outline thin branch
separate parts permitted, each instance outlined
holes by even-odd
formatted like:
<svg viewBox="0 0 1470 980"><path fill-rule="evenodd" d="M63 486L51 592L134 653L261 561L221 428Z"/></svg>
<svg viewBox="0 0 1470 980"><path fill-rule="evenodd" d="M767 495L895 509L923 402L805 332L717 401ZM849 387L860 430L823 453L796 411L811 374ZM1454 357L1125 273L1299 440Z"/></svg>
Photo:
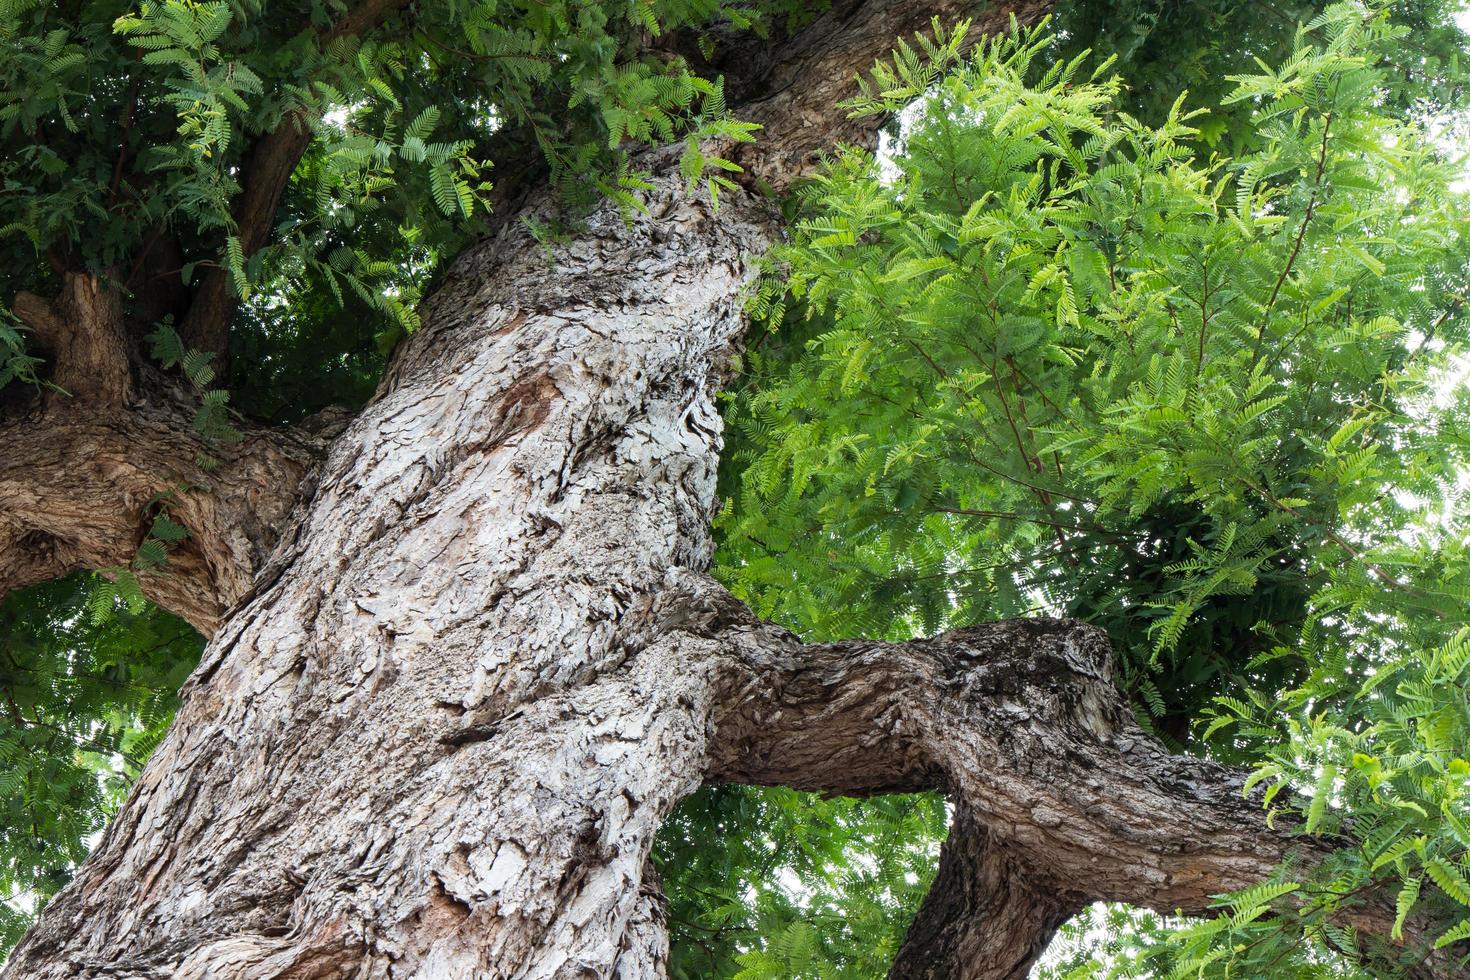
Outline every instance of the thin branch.
<svg viewBox="0 0 1470 980"><path fill-rule="evenodd" d="M1306 233L1316 211L1326 162L1329 137L1333 116L1329 113L1325 115L1323 131L1312 192L1290 255L1274 285L1261 319L1252 353L1252 368L1259 359L1262 346L1272 313L1284 283L1289 276L1301 251Z"/></svg>
<svg viewBox="0 0 1470 980"><path fill-rule="evenodd" d="M286 113L275 129L261 136L250 150L240 181L242 189L233 209L236 232L244 257L248 259L267 243L279 203L300 158L310 144L314 130L304 106ZM210 269L201 280L182 326L181 333L189 347L217 353L219 365L227 349L229 323L238 302L228 269ZM364 33L407 4L409 0L364 0L318 37L318 47L325 49L335 40Z"/></svg>

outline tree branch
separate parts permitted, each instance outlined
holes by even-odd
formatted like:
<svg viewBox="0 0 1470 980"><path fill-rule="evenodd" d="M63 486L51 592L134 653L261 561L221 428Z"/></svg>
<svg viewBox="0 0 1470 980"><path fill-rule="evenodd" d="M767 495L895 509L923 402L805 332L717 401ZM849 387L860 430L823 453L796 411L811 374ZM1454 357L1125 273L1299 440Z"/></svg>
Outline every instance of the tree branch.
<svg viewBox="0 0 1470 980"><path fill-rule="evenodd" d="M735 38L706 70L725 74L734 115L763 126L756 143L731 148L732 158L746 168L746 175L783 192L814 169L822 154L842 142L874 149L884 118L873 116L853 120L838 104L857 93L855 79L892 51L896 39L928 30L934 18L947 25L967 17L976 18L968 38L971 43L1007 30L1012 13L1022 25L1033 22L1052 9L1052 0L1015 0L986 4L971 0L946 0L925 4L901 0L837 0L830 9L794 36L774 43Z"/></svg>
<svg viewBox="0 0 1470 980"><path fill-rule="evenodd" d="M324 449L324 440L306 433L246 427L243 442L227 450L206 444L193 427L193 407L182 399L158 398L126 410L65 399L52 400L44 410L17 418L0 418L0 501L0 598L12 590L82 570L129 566L152 525L160 499L166 497L169 515L188 529L191 537L172 549L164 567L139 575L145 594L210 636L225 611L245 593L285 525L308 471ZM194 461L204 451L224 459L218 469L206 473Z"/></svg>
<svg viewBox="0 0 1470 980"><path fill-rule="evenodd" d="M902 644L862 641L805 645L785 630L763 623L708 578L687 584L677 628L720 639L729 661L708 778L850 796L941 789L957 806L956 831L968 837L951 845L940 880L949 894L932 895L913 931L915 952L900 959L901 976L1020 977L1068 910L1095 899L1124 902L1169 914L1216 915L1215 896L1259 883L1290 858L1309 870L1332 850L1323 840L1268 828L1259 797L1243 796L1244 773L1195 757L1172 755L1139 729L1111 677L1112 653L1102 631L1072 620L1033 619L999 622ZM958 882L973 874L992 879L1003 893L1052 896L1022 916L1008 902L955 892ZM1392 899L1375 895L1336 921L1386 937L1393 922ZM1012 962L957 965L963 952L997 941L992 933L1031 953ZM1424 977L1452 976L1449 958L1425 956ZM918 948L935 937L946 937L952 948L934 961ZM1410 936L1410 947L1428 949L1423 922Z"/></svg>
<svg viewBox="0 0 1470 980"><path fill-rule="evenodd" d="M287 112L275 129L256 139L242 168L241 189L233 213L243 253L247 260L268 242L280 200L301 157L311 142L313 127L304 107ZM221 366L227 350L229 324L238 303L228 269L214 268L205 271L180 331L188 347L217 353ZM406 5L409 0L362 0L327 30L319 34L318 43L322 49L338 38L363 34Z"/></svg>
<svg viewBox="0 0 1470 980"><path fill-rule="evenodd" d="M1088 904L1085 897L1047 881L1035 879L964 804L956 806L949 834L942 849L938 873L890 970L889 980L1024 980L1056 930Z"/></svg>
<svg viewBox="0 0 1470 980"><path fill-rule="evenodd" d="M61 291L53 301L22 290L13 301L13 312L52 353L51 383L73 398L101 405L118 405L127 401L131 390L131 377L118 290L92 273L64 272Z"/></svg>

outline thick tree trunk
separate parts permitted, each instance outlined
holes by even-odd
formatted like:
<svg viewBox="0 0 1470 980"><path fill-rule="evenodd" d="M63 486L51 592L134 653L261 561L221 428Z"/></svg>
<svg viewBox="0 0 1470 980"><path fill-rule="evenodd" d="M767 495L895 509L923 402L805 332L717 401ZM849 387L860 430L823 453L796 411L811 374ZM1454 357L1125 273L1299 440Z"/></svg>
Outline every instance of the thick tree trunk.
<svg viewBox="0 0 1470 980"><path fill-rule="evenodd" d="M713 657L699 667L692 641L662 625L660 599L669 570L707 564L719 426L713 398L740 325L740 292L775 226L763 203L732 199L715 217L668 176L628 227L612 209L597 213L552 268L518 222L462 260L418 333L397 356L377 398L334 445L310 502L250 601L232 615L210 645L173 730L92 858L12 958L8 976L71 977L121 965L134 976L518 976L648 976L664 942L640 882L653 837L671 806L702 783L717 680Z"/></svg>
<svg viewBox="0 0 1470 980"><path fill-rule="evenodd" d="M720 437L714 398L742 330L740 303L756 256L780 233L776 215L759 195L730 194L718 213L685 195L671 156L654 153L647 213L624 219L605 207L549 260L516 220L462 257L426 310L425 327L398 350L376 398L333 444L265 566L241 559L255 581L212 638L172 730L95 852L14 953L4 978L660 977L668 943L648 856L655 832L676 802L707 780L735 780L856 793L939 788L956 798L958 818L939 881L893 971L901 977L1019 978L1060 921L1088 899L1111 898L1201 911L1214 893L1260 880L1287 851L1225 769L1170 757L1136 730L1109 679L1107 647L1088 627L1060 622L1004 624L908 645L854 643L809 647L761 622L705 577ZM817 78L848 77L930 13L893 0L845 4L788 52ZM801 168L841 117L820 85L812 102L791 97L783 71L771 68L752 96L782 174Z"/></svg>

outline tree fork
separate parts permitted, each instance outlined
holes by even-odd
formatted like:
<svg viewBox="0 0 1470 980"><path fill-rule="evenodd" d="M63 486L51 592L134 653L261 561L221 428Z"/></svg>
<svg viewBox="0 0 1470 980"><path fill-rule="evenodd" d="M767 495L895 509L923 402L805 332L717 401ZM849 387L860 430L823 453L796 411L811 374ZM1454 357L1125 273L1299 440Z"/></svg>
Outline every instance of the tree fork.
<svg viewBox="0 0 1470 980"><path fill-rule="evenodd" d="M895 975L1019 976L1068 908L1090 896L1204 911L1212 894L1260 881L1291 847L1238 792L1240 775L1198 760L1173 758L1135 729L1107 675L1107 645L1089 628L1054 620L996 624L911 644L847 643L809 646L752 616L697 571L708 563L720 435L714 398L742 334L741 295L755 273L748 262L779 235L777 215L756 194L729 194L718 215L686 194L671 153L649 154L648 213L625 218L606 205L546 264L540 244L514 220L460 258L426 307L425 326L400 346L373 402L338 436L267 562L219 628L185 689L176 722L98 847L14 952L3 977L659 977L668 941L647 860L657 829L678 801L707 780L740 780L855 793L942 788L955 797L958 819L940 880L969 891L933 897L912 934L938 943L901 953ZM747 95L748 116L768 127L750 171L769 183L802 171L835 132L871 143L875 130L833 108L833 88L887 50L893 38L963 9L874 0L841 4L804 35L783 42ZM1068 891L1025 909L1000 896L1037 896L1059 881ZM526 217L546 217L556 208L549 193L529 193ZM814 86L793 86L781 66L797 61ZM1004 6L979 27L1003 28Z"/></svg>
<svg viewBox="0 0 1470 980"><path fill-rule="evenodd" d="M43 412L0 420L0 443L8 447L0 468L0 594L82 570L129 566L148 531L158 502L165 499L171 516L189 530L190 538L171 551L167 565L139 576L144 593L209 637L228 608L243 595L267 558L321 450L322 440L308 432L245 427L241 444L223 449L207 444L192 427L193 408L180 398L136 403L128 409L99 411L85 405L57 406ZM221 457L219 468L204 472L195 461L196 454L208 452Z"/></svg>
<svg viewBox="0 0 1470 980"><path fill-rule="evenodd" d="M287 431L242 424L240 443L227 447L209 444L194 428L194 400L146 365L132 365L118 290L99 275L68 271L54 300L20 292L13 309L49 351L50 386L33 405L0 413L0 441L7 449L0 462L0 598L13 589L57 578L78 570L128 567L162 505L191 535L172 551L166 568L142 572L139 581L146 595L210 636L226 610L243 595L268 556L326 440L309 426ZM204 456L219 458L217 469L200 465Z"/></svg>
<svg viewBox="0 0 1470 980"><path fill-rule="evenodd" d="M1243 793L1246 773L1191 756L1173 755L1140 729L1112 677L1112 653L1104 633L1081 622L1035 618L997 622L900 644L859 640L810 645L758 618L717 584L703 576L682 576L681 628L717 643L725 653L708 779L852 796L933 790L948 794L955 811L936 881L916 917L890 977L1023 978L1058 926L1090 901L1124 902L1166 914L1215 916L1217 896L1267 880L1285 861L1306 875L1331 852L1327 841L1292 834L1289 818L1269 827L1259 792ZM1454 956L1431 949L1433 923L1411 916L1403 945L1419 959L1408 977L1454 976ZM1339 913L1333 921L1379 937L1390 935L1394 919L1393 896L1385 891Z"/></svg>

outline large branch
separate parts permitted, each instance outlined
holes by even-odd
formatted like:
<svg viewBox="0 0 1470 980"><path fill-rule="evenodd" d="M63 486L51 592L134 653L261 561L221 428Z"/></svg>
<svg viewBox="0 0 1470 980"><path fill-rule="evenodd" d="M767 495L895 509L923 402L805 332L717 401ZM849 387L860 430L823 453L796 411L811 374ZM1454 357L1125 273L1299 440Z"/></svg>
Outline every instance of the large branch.
<svg viewBox="0 0 1470 980"><path fill-rule="evenodd" d="M225 610L244 594L274 544L298 496L302 479L321 451L320 443L304 435L250 427L237 447L222 448L206 444L192 426L193 407L182 399L162 398L125 407L59 403L17 418L0 419L0 555L0 594L80 570L129 566L165 499L169 515L188 529L191 537L171 551L166 565L139 577L146 595L210 636ZM204 452L223 459L218 469L205 472L195 461Z"/></svg>
<svg viewBox="0 0 1470 980"><path fill-rule="evenodd" d="M1319 838L1290 834L1287 820L1270 829L1259 800L1243 794L1244 773L1195 757L1173 755L1139 729L1111 678L1111 648L1101 630L1068 620L1032 619L994 623L900 645L859 640L810 646L756 618L706 579L692 587L680 628L721 639L730 658L710 779L848 795L941 789L955 802L958 813L939 882L895 967L894 977L1020 978L1068 912L1091 900L1119 901L1169 914L1214 915L1216 895L1259 884L1290 858L1308 871L1331 851ZM1391 899L1374 895L1336 921L1382 937L1393 926ZM1419 977L1450 976L1450 959L1425 953ZM1427 951L1426 923L1411 924L1408 947ZM1026 953L1003 962L994 953L1001 949Z"/></svg>
<svg viewBox="0 0 1470 980"><path fill-rule="evenodd" d="M297 498L303 478L324 449L324 439L308 431L288 432L245 425L237 446L210 445L194 427L194 399L155 376L148 385L137 385L129 359L117 290L91 274L66 273L59 295L51 300L22 292L13 307L49 350L51 390L28 410L0 416L0 593L86 569L129 567L162 508L191 535L171 552L168 562L139 576L146 594L208 635L225 610L244 594L275 542ZM219 459L218 469L200 466L204 458Z"/></svg>
<svg viewBox="0 0 1470 980"><path fill-rule="evenodd" d="M314 125L305 107L285 112L276 128L259 137L250 150L240 178L241 191L233 209L237 237L247 260L268 243L280 201L298 162L311 142ZM188 346L224 356L227 351L229 324L238 303L228 269L210 268L202 278L183 323L182 333ZM318 34L318 45L323 49L338 38L365 34L407 4L408 0L361 0L328 29Z"/></svg>
<svg viewBox="0 0 1470 980"><path fill-rule="evenodd" d="M976 819L968 805L957 805L950 832L941 852L938 873L889 974L893 980L1024 980L1056 930L1087 904L1087 896L1035 877L1008 846Z"/></svg>

